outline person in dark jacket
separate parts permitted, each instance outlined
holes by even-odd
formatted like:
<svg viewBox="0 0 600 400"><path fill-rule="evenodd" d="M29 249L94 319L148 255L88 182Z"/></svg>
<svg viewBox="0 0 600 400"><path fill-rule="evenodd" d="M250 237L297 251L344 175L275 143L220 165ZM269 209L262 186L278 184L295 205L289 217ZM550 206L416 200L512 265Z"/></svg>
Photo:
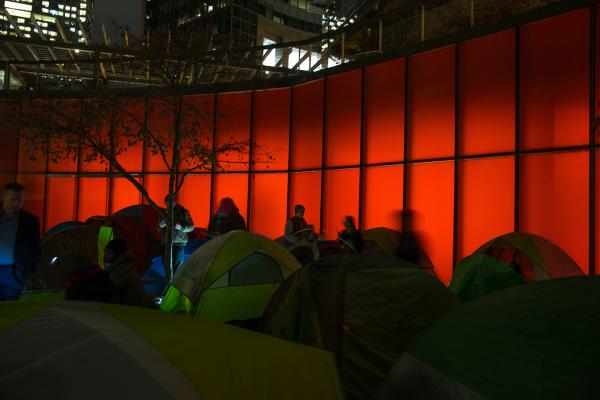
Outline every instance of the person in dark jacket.
<svg viewBox="0 0 600 400"><path fill-rule="evenodd" d="M400 217L400 233L397 238L396 256L400 258L415 264L418 264L419 260L419 247L412 231L413 212L409 210L402 210L399 215Z"/></svg>
<svg viewBox="0 0 600 400"><path fill-rule="evenodd" d="M315 237L313 225L309 225L304 218L305 207L299 204L294 207L294 216L287 221L285 227L285 239L288 244L294 244L304 239L312 240Z"/></svg>
<svg viewBox="0 0 600 400"><path fill-rule="evenodd" d="M363 240L361 232L356 228L355 222L353 216L345 216L343 223L345 229L339 234L339 238L341 242L355 252L358 253L362 252L363 248Z"/></svg>
<svg viewBox="0 0 600 400"><path fill-rule="evenodd" d="M239 210L231 198L226 197L221 200L219 209L218 209L216 214L212 216L209 226L209 236L215 237L234 230L246 230L246 224L244 219L239 212Z"/></svg>
<svg viewBox="0 0 600 400"><path fill-rule="evenodd" d="M115 288L115 302L120 304L143 307L147 305L147 300L143 285L135 267L132 259L127 249L124 239L114 239L107 244L104 251L104 270L108 273Z"/></svg>
<svg viewBox="0 0 600 400"><path fill-rule="evenodd" d="M0 301L9 300L17 300L21 292L30 279L39 261L41 252L40 245L40 231L38 218L22 209L25 199L25 188L21 184L14 182L6 185L4 189L0 211Z"/></svg>
<svg viewBox="0 0 600 400"><path fill-rule="evenodd" d="M65 296L65 300L82 301L92 301L110 303L115 302L115 288L109 274L90 261L86 255L75 252L62 255L56 261L55 267L59 269L65 278L64 284Z"/></svg>
<svg viewBox="0 0 600 400"><path fill-rule="evenodd" d="M172 251L172 269L173 275L183 263L184 255L184 250L188 240L188 233L194 231L194 224L189 211L179 204L174 204L174 231ZM161 234L161 239L163 247L162 252L163 265L168 265L167 261L165 257L165 253L167 218L167 213L165 208L160 214L158 225L158 229ZM168 208L169 205L169 196L167 195L164 200Z"/></svg>

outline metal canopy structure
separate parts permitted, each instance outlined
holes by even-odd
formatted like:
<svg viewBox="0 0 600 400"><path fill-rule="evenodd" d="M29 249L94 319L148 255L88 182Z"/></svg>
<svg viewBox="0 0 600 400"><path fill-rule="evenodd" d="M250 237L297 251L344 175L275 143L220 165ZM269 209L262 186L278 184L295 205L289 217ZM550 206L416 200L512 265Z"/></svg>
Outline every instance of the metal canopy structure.
<svg viewBox="0 0 600 400"><path fill-rule="evenodd" d="M422 0L408 2L399 8L382 10L356 23L305 40L244 48L235 48L214 45L212 36L198 46L192 45L175 55L167 56L163 53L128 45L129 41L125 36L125 47L113 46L104 29L104 44L99 46L90 44L89 37L85 37L85 44L70 43L57 19L60 35L54 40L46 38L41 34L39 39L28 38L17 29L17 36L0 36L0 74L4 72L4 91L12 88L10 82L15 80L32 89L66 89L79 86L95 87L101 84L116 87L168 86L164 76L178 70L177 82L168 82L172 86L197 86L231 82L244 82L277 78L304 78L311 73L345 64L364 63L365 59L381 59L383 54L391 54L432 41L474 30L483 29L489 24L499 24L522 18L524 14L542 14L572 7L580 3L596 3L596 0L541 0L537 2L507 2L501 4L491 0ZM5 9L0 9L0 13L7 14Z"/></svg>
<svg viewBox="0 0 600 400"><path fill-rule="evenodd" d="M253 62L249 59L233 60L226 56L220 57L215 53L208 52L195 56L193 60L153 60L126 48L103 46L77 45L64 42L48 41L10 36L0 37L0 62L8 68L9 74L14 74L22 82L30 86L38 86L40 77L54 77L68 81L102 80L108 82L135 85L163 85L164 79L159 75L162 68L186 67L181 84L196 84L211 83L235 79L240 80L253 79L259 73L279 77L293 74L297 75L302 72L279 66L260 65L260 60Z"/></svg>

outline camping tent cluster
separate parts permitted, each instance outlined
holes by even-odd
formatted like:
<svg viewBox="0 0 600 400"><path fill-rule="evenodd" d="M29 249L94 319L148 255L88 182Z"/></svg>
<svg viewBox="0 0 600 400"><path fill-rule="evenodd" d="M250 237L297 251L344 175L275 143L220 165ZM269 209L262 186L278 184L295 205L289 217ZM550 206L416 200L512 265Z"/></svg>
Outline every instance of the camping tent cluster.
<svg viewBox="0 0 600 400"><path fill-rule="evenodd" d="M84 223L74 222L62 223L52 228L45 233L42 242L42 254L41 259L32 279L35 289L54 290L62 289L65 277L63 272L57 266L56 261L68 254L76 253L87 257L91 264L103 266L103 260L104 248L109 241L116 238L124 239L133 258L138 273L142 276L150 266L152 258L160 254L160 243L156 229L158 218L158 212L148 205L129 206L109 217L93 217Z"/></svg>
<svg viewBox="0 0 600 400"><path fill-rule="evenodd" d="M156 390L151 398L301 398L392 399L531 398L564 397L591 398L600 396L596 383L600 377L594 361L600 355L594 337L600 331L599 279L585 276L571 258L548 240L531 234L510 233L489 241L459 263L449 288L440 282L430 259L421 249L416 265L396 257L397 231L380 227L364 233L365 251L361 254L350 253L333 242L304 243L305 250L295 252L266 237L246 231L234 231L212 239L194 241L194 249L170 281L159 311L92 304L65 304L52 293L40 292L36 299L7 309L9 322L0 319L0 335L12 343L29 338L15 333L34 323L51 330L53 324L74 325L82 323L100 336L98 349L83 346L99 362L81 373L98 374L106 361L100 351L118 358L129 352L123 345L113 348L104 342L122 341L111 335L120 332L137 349L134 358L117 370L105 372L109 380L135 379ZM100 263L103 247L111 237L130 238L140 276L159 255L153 211L137 208L111 218L58 228L44 239L44 260L36 278L58 288L62 278L51 266L51 259L76 250ZM32 347L49 357L41 366L64 361L72 352L64 347L81 339L72 329L59 340L51 334L42 341L48 348ZM0 370L0 394L16 395L5 386L20 383L27 375L14 356L11 369ZM83 378L59 396L67 399L90 383ZM257 360L262 351L272 365ZM578 362L568 364L569 354L576 355ZM252 332L220 322L243 326L259 332ZM172 382L180 382L183 393L174 389ZM14 327L3 335L1 331L8 324ZM56 374L67 373L68 369L57 368ZM35 398L35 389L24 392ZM110 386L98 390L104 395ZM578 328L584 320L587 329ZM121 378L111 377L119 371Z"/></svg>

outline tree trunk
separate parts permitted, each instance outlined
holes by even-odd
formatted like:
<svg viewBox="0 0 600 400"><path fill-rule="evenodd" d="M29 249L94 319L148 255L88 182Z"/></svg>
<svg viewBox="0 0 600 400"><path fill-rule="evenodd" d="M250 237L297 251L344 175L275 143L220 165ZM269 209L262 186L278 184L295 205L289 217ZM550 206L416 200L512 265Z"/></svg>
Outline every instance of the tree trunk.
<svg viewBox="0 0 600 400"><path fill-rule="evenodd" d="M166 263L164 266L165 274L165 288L167 287L174 273L173 266L173 242L175 234L175 215L174 217L175 202L178 190L179 154L180 130L180 125L182 101L181 97L175 96L173 99L174 123L173 150L171 167L169 177L169 186L166 221L167 221L165 241L164 256Z"/></svg>

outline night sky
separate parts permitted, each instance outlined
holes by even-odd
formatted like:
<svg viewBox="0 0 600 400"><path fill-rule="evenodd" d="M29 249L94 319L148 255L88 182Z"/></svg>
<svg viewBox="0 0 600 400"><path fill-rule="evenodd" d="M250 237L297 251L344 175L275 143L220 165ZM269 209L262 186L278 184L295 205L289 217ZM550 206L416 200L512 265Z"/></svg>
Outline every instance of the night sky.
<svg viewBox="0 0 600 400"><path fill-rule="evenodd" d="M119 41L120 38L118 26L128 25L130 29L130 32L139 37L142 32L142 21L144 0L95 0L94 11L93 37L95 42L103 43L101 26L104 24L109 32L111 38L111 42Z"/></svg>

